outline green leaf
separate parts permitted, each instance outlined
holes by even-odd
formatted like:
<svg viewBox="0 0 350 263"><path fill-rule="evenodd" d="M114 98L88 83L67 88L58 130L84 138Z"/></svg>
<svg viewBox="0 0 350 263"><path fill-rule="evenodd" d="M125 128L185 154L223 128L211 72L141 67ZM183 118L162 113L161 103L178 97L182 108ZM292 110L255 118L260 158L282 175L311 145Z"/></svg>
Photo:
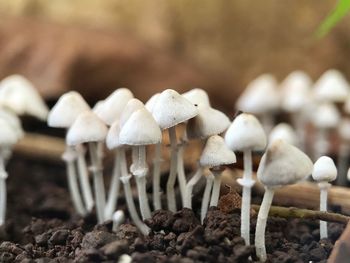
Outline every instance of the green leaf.
<svg viewBox="0 0 350 263"><path fill-rule="evenodd" d="M322 37L326 35L346 14L350 11L350 0L339 0L338 3L335 8L325 19L321 24L317 30L316 32L316 36L318 37Z"/></svg>

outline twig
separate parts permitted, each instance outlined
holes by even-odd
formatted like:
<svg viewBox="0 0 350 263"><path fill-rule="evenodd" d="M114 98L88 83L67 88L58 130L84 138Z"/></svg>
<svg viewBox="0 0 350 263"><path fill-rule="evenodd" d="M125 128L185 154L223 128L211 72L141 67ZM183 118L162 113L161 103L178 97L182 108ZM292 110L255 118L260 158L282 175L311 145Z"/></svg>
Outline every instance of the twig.
<svg viewBox="0 0 350 263"><path fill-rule="evenodd" d="M326 212L315 211L306 209L301 209L293 207L288 207L272 206L269 213L269 216L273 216L285 218L299 218L317 220L321 220L331 222L341 223L346 224L349 222L350 218L349 216L346 216L341 214ZM251 208L257 212L259 211L260 207L259 205L252 205Z"/></svg>

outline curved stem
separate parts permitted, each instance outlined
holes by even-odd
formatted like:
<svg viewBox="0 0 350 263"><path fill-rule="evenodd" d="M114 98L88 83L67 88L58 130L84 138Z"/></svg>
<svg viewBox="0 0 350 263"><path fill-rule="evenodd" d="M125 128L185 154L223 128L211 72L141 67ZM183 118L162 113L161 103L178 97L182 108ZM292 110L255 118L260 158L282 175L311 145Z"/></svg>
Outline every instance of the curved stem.
<svg viewBox="0 0 350 263"><path fill-rule="evenodd" d="M326 212L327 210L328 188L329 190L330 184L326 182L321 182L320 184L319 182L320 194L320 211L322 212ZM327 238L328 238L327 222L321 220L320 223L320 239Z"/></svg>
<svg viewBox="0 0 350 263"><path fill-rule="evenodd" d="M220 172L216 171L213 172L214 176L214 181L213 185L212 194L210 202L210 207L215 206L217 206L220 194L221 180L221 170Z"/></svg>
<svg viewBox="0 0 350 263"><path fill-rule="evenodd" d="M78 145L77 147L76 145L78 173L80 185L83 197L86 208L87 211L91 212L93 208L94 204L94 202L91 187L89 180L89 176L87 166L85 159L85 152L83 148L83 145Z"/></svg>
<svg viewBox="0 0 350 263"><path fill-rule="evenodd" d="M170 171L167 183L167 196L168 210L173 211L171 212L176 212L177 209L176 206L175 186L177 171L177 156L178 158L177 151L177 144L176 131L175 126L168 129L169 133L171 149L171 156Z"/></svg>
<svg viewBox="0 0 350 263"><path fill-rule="evenodd" d="M186 198L186 177L185 173L183 157L184 151L184 143L182 142L179 146L177 155L177 177L178 179L181 196L183 206L185 206Z"/></svg>
<svg viewBox="0 0 350 263"><path fill-rule="evenodd" d="M5 222L6 215L7 197L7 190L6 185L7 173L5 170L5 160L3 156L1 154L0 157L0 226L2 226Z"/></svg>
<svg viewBox="0 0 350 263"><path fill-rule="evenodd" d="M274 189L269 187L265 187L265 191L262 203L259 211L257 220L255 236L255 240L256 254L260 261L261 262L265 262L267 258L265 244L265 233L266 225L270 207L271 207L272 202L274 194Z"/></svg>
<svg viewBox="0 0 350 263"><path fill-rule="evenodd" d="M98 144L95 142L91 142L87 145L89 145L89 149L92 166L91 167L94 177L94 187L96 202L96 206L98 222L103 224L104 220L105 201L105 189L102 168L103 170L102 165L98 150Z"/></svg>
<svg viewBox="0 0 350 263"><path fill-rule="evenodd" d="M213 184L214 178L215 177L211 174L206 177L206 184L203 196L201 207L201 221L203 224L204 219L206 216L208 209L210 197L211 192Z"/></svg>
<svg viewBox="0 0 350 263"><path fill-rule="evenodd" d="M161 153L162 148L160 147L162 147L161 143L159 143L155 145L155 156L153 162L153 205L155 210L157 210L161 209L161 200L160 181L160 175L161 175L160 171L162 159L162 151Z"/></svg>
<svg viewBox="0 0 350 263"><path fill-rule="evenodd" d="M192 209L192 196L193 188L198 182L201 178L203 173L203 169L200 165L197 169L196 173L194 175L186 185L185 194L184 207Z"/></svg>
<svg viewBox="0 0 350 263"><path fill-rule="evenodd" d="M108 195L107 203L105 209L105 219L108 220L112 218L113 214L113 213L116 209L118 197L119 197L120 185L120 172L121 174L120 167L120 162L119 151L118 147L115 151L115 156L113 173L111 182L110 183L110 187Z"/></svg>

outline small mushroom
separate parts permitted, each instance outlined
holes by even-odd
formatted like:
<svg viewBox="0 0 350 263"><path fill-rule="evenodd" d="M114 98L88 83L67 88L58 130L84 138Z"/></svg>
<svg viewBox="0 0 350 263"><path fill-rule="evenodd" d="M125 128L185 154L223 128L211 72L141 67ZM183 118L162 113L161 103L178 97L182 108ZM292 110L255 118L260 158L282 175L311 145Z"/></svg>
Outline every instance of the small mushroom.
<svg viewBox="0 0 350 263"><path fill-rule="evenodd" d="M235 118L226 133L225 140L229 148L233 151L242 151L244 159L244 172L243 177L236 180L243 187L242 196L241 223L241 235L245 240L246 245L250 245L250 217L251 189L255 182L252 178L252 151L261 151L266 147L267 139L263 128L257 118L250 114L242 113Z"/></svg>
<svg viewBox="0 0 350 263"><path fill-rule="evenodd" d="M201 105L211 107L210 100L208 94L205 90L198 88L194 88L182 94L183 98L184 97L192 103L198 105L198 106Z"/></svg>
<svg viewBox="0 0 350 263"><path fill-rule="evenodd" d="M277 125L271 130L271 131L269 135L269 140L268 138L269 143L279 139L283 139L284 140L290 144L296 146L298 146L298 140L297 135L293 128L293 127L286 123L281 123Z"/></svg>
<svg viewBox="0 0 350 263"><path fill-rule="evenodd" d="M255 240L256 254L261 262L265 262L267 258L265 244L265 234L266 224L275 189L282 186L296 183L299 181L303 180L312 173L313 164L309 157L297 148L289 144L282 140L276 140L269 145L261 160L257 173L258 178L265 187L265 191L262 203L259 210L256 227L255 236Z"/></svg>
<svg viewBox="0 0 350 263"><path fill-rule="evenodd" d="M93 174L94 182L94 187L96 203L96 208L97 212L98 222L101 223L104 221L104 212L106 199L105 192L103 174L102 160L98 157L98 144L104 141L108 132L107 128L103 121L96 116L92 111L87 111L80 114L69 129L66 138L67 144L70 146L74 146L85 143L88 143L88 145L92 166L90 167Z"/></svg>
<svg viewBox="0 0 350 263"><path fill-rule="evenodd" d="M125 215L123 211L121 210L119 210L114 213L112 218L113 224L112 230L113 232L117 232L119 228L119 227L125 220Z"/></svg>
<svg viewBox="0 0 350 263"><path fill-rule="evenodd" d="M332 159L326 156L322 156L315 162L312 174L313 179L317 182L320 189L320 211L327 211L327 202L328 190L331 186L330 182L335 180L337 176L337 169ZM320 239L328 238L327 223L328 222L320 220Z"/></svg>
<svg viewBox="0 0 350 263"><path fill-rule="evenodd" d="M170 139L171 151L171 158L170 171L167 184L167 195L168 209L173 212L177 211L176 207L175 194L174 188L178 171L178 151L176 131L176 125L186 121L194 117L198 114L197 108L189 101L175 91L170 89L167 89L161 93L157 101L154 106L152 114L161 129L168 129Z"/></svg>
<svg viewBox="0 0 350 263"><path fill-rule="evenodd" d="M214 174L214 180L211 198L210 202L210 206L217 206L220 194L221 178L221 174L225 167L226 166L231 164L236 163L236 157L234 153L227 146L223 138L217 135L214 135L209 138L202 153L200 160L200 165L203 167L209 167L210 171Z"/></svg>

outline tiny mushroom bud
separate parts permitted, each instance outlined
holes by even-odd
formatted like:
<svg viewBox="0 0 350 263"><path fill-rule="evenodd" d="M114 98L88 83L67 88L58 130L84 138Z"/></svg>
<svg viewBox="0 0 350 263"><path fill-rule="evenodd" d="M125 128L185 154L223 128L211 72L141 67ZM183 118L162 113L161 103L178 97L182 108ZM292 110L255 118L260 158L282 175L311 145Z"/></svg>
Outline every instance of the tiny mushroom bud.
<svg viewBox="0 0 350 263"><path fill-rule="evenodd" d="M105 194L102 169L103 170L101 161L98 157L98 149L97 144L105 140L108 131L106 126L103 121L96 116L92 111L87 111L80 114L75 121L68 131L66 139L68 145L72 146L84 143L88 143L90 155L90 157L92 164L91 169L93 173L94 179L94 183L96 203L96 208L97 212L98 220L101 224L104 220L105 198Z"/></svg>
<svg viewBox="0 0 350 263"><path fill-rule="evenodd" d="M236 157L234 153L227 146L223 138L217 135L214 135L209 138L202 153L200 160L200 165L204 167L209 167L212 172L214 176L214 183L212 191L212 194L210 202L210 206L217 206L220 194L221 178L221 174L225 166L231 164L236 163Z"/></svg>
<svg viewBox="0 0 350 263"><path fill-rule="evenodd" d="M327 211L327 202L328 190L331 186L330 182L335 180L337 176L337 169L332 159L326 156L322 156L315 162L312 174L313 180L317 181L320 189L320 211ZM326 221L320 221L320 238L328 238L327 223Z"/></svg>
<svg viewBox="0 0 350 263"><path fill-rule="evenodd" d="M114 213L112 218L113 222L113 226L112 228L113 232L117 232L119 228L119 227L125 220L125 215L123 211L121 210L119 210Z"/></svg>
<svg viewBox="0 0 350 263"><path fill-rule="evenodd" d="M296 183L299 181L303 180L312 173L313 164L309 157L297 148L282 140L276 140L269 145L261 160L257 173L258 178L265 186L265 192L262 203L260 207L256 226L255 239L256 254L261 262L266 262L265 233L266 224L269 211L272 201L275 189L282 186Z"/></svg>
<svg viewBox="0 0 350 263"><path fill-rule="evenodd" d="M292 145L297 146L298 142L297 134L295 132L293 128L293 127L286 123L281 123L277 125L271 130L269 137L269 141L270 143L274 141L275 140L282 139Z"/></svg>
<svg viewBox="0 0 350 263"><path fill-rule="evenodd" d="M170 89L167 89L161 93L153 109L152 113L154 118L162 130L163 129L168 129L169 133L171 148L171 158L170 171L167 184L167 198L168 206L169 210L174 212L178 209L176 209L175 193L174 188L178 171L178 151L176 131L176 125L180 123L184 122L196 116L198 113L197 109L192 103L175 91Z"/></svg>
<svg viewBox="0 0 350 263"><path fill-rule="evenodd" d="M267 139L264 131L260 123L256 117L250 114L242 113L236 117L227 131L225 136L225 140L227 144L232 151L242 151L244 156L244 171L243 178L240 178L236 181L243 187L242 198L241 221L241 235L245 240L246 245L250 245L250 211L251 189L255 182L252 178L252 151L262 150L266 147Z"/></svg>

